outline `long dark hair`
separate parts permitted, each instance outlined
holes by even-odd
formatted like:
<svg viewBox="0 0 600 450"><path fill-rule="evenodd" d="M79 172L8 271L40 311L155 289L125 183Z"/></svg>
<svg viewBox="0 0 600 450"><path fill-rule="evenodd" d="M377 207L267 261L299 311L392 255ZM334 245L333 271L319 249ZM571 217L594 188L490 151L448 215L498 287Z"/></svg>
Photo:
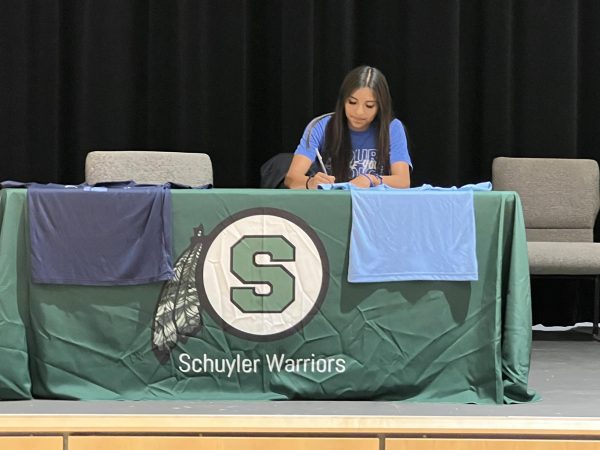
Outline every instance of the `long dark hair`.
<svg viewBox="0 0 600 450"><path fill-rule="evenodd" d="M374 67L366 66L359 66L350 71L345 77L340 87L334 114L326 126L325 137L324 153L331 161L332 173L336 178L336 182L348 181L350 174L349 166L352 156L352 148L349 129L345 112L345 104L349 97L358 89L367 87L373 90L378 105L378 112L373 122L378 129L376 169L380 174L389 174L389 153L390 149L389 126L393 118L392 102L387 81L382 72Z"/></svg>

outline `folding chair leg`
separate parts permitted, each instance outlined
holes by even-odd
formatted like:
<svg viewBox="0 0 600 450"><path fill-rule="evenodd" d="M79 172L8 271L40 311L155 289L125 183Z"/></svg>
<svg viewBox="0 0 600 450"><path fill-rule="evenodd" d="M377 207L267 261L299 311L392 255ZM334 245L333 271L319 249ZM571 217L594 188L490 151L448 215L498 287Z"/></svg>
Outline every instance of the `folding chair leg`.
<svg viewBox="0 0 600 450"><path fill-rule="evenodd" d="M596 275L594 278L594 293L593 316L593 335L595 339L600 340L600 337L598 331L598 326L600 319L600 275Z"/></svg>

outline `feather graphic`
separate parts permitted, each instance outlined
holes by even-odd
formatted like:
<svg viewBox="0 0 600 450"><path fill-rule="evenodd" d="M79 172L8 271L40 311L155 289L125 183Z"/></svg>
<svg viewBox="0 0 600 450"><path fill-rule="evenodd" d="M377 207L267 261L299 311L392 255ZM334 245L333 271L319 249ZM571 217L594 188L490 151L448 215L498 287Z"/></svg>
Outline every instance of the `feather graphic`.
<svg viewBox="0 0 600 450"><path fill-rule="evenodd" d="M189 336L196 334L201 328L201 313L196 284L195 275L198 259L203 247L203 228L202 225L194 229L194 234L190 240L190 244L176 261L174 269L174 277L163 284L157 306L154 320L152 338L153 349L160 359L166 358L171 348L175 346L178 340L184 341Z"/></svg>

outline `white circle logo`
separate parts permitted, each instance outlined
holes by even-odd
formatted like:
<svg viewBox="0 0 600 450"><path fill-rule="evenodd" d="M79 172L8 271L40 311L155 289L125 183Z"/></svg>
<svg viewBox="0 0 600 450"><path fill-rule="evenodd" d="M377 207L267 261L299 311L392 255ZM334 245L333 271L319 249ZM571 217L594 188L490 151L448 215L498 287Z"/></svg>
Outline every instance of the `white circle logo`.
<svg viewBox="0 0 600 450"><path fill-rule="evenodd" d="M322 302L328 287L329 269L324 247L317 235L303 220L285 211L271 208L261 208L242 211L218 225L208 238L203 259L198 265L196 278L201 298L216 319L222 322L229 331L235 334L256 339L275 339L296 331L309 321Z"/></svg>

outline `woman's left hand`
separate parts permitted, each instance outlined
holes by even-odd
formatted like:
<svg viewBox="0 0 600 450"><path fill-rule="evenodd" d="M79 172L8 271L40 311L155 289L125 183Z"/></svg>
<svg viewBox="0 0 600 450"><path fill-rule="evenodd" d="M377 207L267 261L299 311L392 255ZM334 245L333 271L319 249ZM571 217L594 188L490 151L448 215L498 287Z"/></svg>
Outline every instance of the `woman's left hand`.
<svg viewBox="0 0 600 450"><path fill-rule="evenodd" d="M362 188L368 188L372 186L374 184L369 175L364 175L360 174L349 182L355 186Z"/></svg>

